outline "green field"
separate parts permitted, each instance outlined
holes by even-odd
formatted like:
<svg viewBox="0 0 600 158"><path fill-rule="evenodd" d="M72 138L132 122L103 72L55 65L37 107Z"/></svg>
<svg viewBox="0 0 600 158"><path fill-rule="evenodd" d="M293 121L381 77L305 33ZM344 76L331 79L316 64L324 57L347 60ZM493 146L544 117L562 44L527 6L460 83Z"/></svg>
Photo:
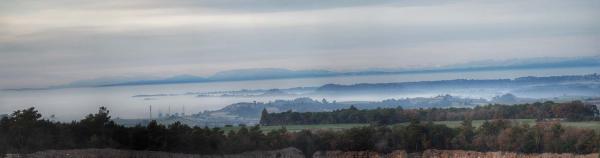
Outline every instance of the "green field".
<svg viewBox="0 0 600 158"><path fill-rule="evenodd" d="M435 121L434 124L444 124L449 127L453 128L458 127L461 125L462 121ZM535 120L533 119L513 119L512 121L518 122L520 124L524 124L535 125ZM474 127L478 127L482 125L485 121L486 120L474 120L473 119L472 124ZM407 125L410 123L402 123L402 125Z"/></svg>
<svg viewBox="0 0 600 158"><path fill-rule="evenodd" d="M284 127L289 131L295 132L300 131L305 129L310 130L340 130L363 126L367 126L370 124L319 124L315 125L297 125L275 126L261 126L262 131L266 132ZM561 122L562 125L572 127L593 129L600 132L600 121L585 121L583 122ZM444 124L449 127L454 128L460 126L462 121L436 121L435 124ZM520 122L520 124L524 124L535 125L536 123L534 119L516 119L512 121ZM478 127L482 125L486 120L475 120L471 122L474 127ZM241 127L234 126L236 127L223 127L222 129L226 132L233 130L237 130ZM407 125L410 123L402 123L398 125Z"/></svg>
<svg viewBox="0 0 600 158"><path fill-rule="evenodd" d="M284 127L289 131L294 132L300 131L305 129L312 130L339 130L352 128L354 127L367 126L370 124L318 124L314 125L296 125L276 126L261 126L261 130L265 132L272 131L270 130L280 129ZM226 132L233 130L237 130L241 127L235 126L237 127L223 127L222 129Z"/></svg>
<svg viewBox="0 0 600 158"><path fill-rule="evenodd" d="M584 122L562 122L560 123L566 126L581 128L587 128L597 130L595 131L600 132L600 121L588 121Z"/></svg>

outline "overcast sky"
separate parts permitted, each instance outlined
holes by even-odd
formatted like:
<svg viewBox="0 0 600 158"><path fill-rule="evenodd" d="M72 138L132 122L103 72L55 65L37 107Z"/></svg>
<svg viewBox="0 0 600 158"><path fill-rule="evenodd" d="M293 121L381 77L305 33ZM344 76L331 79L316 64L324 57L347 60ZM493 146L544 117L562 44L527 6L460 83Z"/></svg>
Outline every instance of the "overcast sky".
<svg viewBox="0 0 600 158"><path fill-rule="evenodd" d="M472 0L443 1L377 0L364 1L344 0L151 0L104 1L92 0L54 0L40 1L4 0L0 6L0 88L35 87L62 84L77 80L111 76L164 76L187 74L206 76L215 72L230 69L272 67L294 69L352 70L379 67L406 67L431 66L461 63L475 60L541 57L567 57L600 55L600 0L495 0L486 1Z"/></svg>

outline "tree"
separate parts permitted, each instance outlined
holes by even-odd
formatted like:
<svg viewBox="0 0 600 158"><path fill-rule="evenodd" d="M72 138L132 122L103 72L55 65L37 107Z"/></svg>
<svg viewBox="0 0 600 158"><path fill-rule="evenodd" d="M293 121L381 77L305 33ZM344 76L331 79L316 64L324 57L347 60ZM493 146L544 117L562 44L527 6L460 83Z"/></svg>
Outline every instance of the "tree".
<svg viewBox="0 0 600 158"><path fill-rule="evenodd" d="M307 130L303 130L299 132L298 132L293 140L293 146L297 148L302 151L305 155L307 157L312 157L312 153L313 153L318 150L317 146L316 145L316 138L311 131Z"/></svg>
<svg viewBox="0 0 600 158"><path fill-rule="evenodd" d="M169 125L168 125L167 129L166 140L166 146L168 151L177 151L177 152L193 150L193 148L191 148L191 143L189 137L190 137L191 129L190 127L178 121L174 123Z"/></svg>
<svg viewBox="0 0 600 158"><path fill-rule="evenodd" d="M366 127L360 127L352 128L344 132L343 136L342 134L342 139L349 140L346 142L348 143L343 145L342 149L344 150L359 151L368 150L372 150L374 149L374 145L375 143L373 138L372 137L375 132L373 127L368 126Z"/></svg>
<svg viewBox="0 0 600 158"><path fill-rule="evenodd" d="M321 102L324 104L329 104L329 103L324 97Z"/></svg>
<svg viewBox="0 0 600 158"><path fill-rule="evenodd" d="M167 130L165 126L157 123L154 119L147 126L147 134L148 138L147 139L148 145L148 149L151 150L156 151L160 151L165 149L167 144L166 142Z"/></svg>
<svg viewBox="0 0 600 158"><path fill-rule="evenodd" d="M105 107L103 106L99 108L98 113L94 114L89 114L81 121L80 125L82 126L84 135L93 147L105 147L112 143L110 138L112 137L112 131L114 131L109 128L115 127L115 123L111 120L111 116L109 115L110 111Z"/></svg>
<svg viewBox="0 0 600 158"><path fill-rule="evenodd" d="M284 148L290 146L289 138L290 136L286 128L284 127L281 128L277 130L271 130L271 131L267 133L266 138L268 143L267 146L271 149L279 149Z"/></svg>
<svg viewBox="0 0 600 158"><path fill-rule="evenodd" d="M424 150L422 147L423 147L424 134L425 132L423 127L420 123L419 120L413 120L406 128L407 135L406 140L406 147L407 151L412 152Z"/></svg>
<svg viewBox="0 0 600 158"><path fill-rule="evenodd" d="M474 128L472 125L472 121L468 119L467 119L462 122L460 127L458 129L459 132L457 136L452 140L453 147L456 148L462 149L466 149L468 150L473 148L472 146L472 142L475 135Z"/></svg>
<svg viewBox="0 0 600 158"><path fill-rule="evenodd" d="M264 108L261 113L261 117L260 122L261 125L268 125L270 124L269 115L268 110L267 112L266 108Z"/></svg>
<svg viewBox="0 0 600 158"><path fill-rule="evenodd" d="M597 107L594 105L585 105L583 102L579 101L572 101L574 102L559 104L558 106L554 106L553 110L558 116L559 117L565 118L570 121L578 121L594 119L598 114L599 113Z"/></svg>
<svg viewBox="0 0 600 158"><path fill-rule="evenodd" d="M9 117L2 118L0 127L2 128L0 134L4 135L6 136L0 136L0 138L4 137L4 143L9 148L5 150L20 153L27 153L43 149L55 144L57 138L52 136L56 133L56 126L50 121L41 119L42 115L33 107L27 109L14 111Z"/></svg>
<svg viewBox="0 0 600 158"><path fill-rule="evenodd" d="M348 110L353 111L358 111L358 109L353 105L351 105Z"/></svg>

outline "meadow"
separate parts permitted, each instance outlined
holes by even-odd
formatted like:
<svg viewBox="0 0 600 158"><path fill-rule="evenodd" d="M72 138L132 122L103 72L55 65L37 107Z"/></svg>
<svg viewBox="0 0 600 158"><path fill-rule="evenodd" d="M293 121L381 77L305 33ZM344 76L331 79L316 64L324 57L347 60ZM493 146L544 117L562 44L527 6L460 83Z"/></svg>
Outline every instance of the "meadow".
<svg viewBox="0 0 600 158"><path fill-rule="evenodd" d="M267 132L285 127L288 131L293 132L297 132L303 130L338 130L349 129L355 127L369 126L369 124L314 124L312 125L287 125L283 126L279 125L271 126L261 126L261 130L264 132ZM593 129L600 133L600 121L587 121L575 122L561 121L562 125L570 127L582 128ZM447 126L452 128L459 127L462 121L434 121L434 124L443 124ZM535 125L536 123L535 119L511 119L511 120L520 124L528 124L531 126ZM480 127L486 120L473 120L471 124L475 127ZM242 127L236 126L230 127L221 127L226 132L233 130L237 131ZM400 123L395 125L407 125L410 123Z"/></svg>

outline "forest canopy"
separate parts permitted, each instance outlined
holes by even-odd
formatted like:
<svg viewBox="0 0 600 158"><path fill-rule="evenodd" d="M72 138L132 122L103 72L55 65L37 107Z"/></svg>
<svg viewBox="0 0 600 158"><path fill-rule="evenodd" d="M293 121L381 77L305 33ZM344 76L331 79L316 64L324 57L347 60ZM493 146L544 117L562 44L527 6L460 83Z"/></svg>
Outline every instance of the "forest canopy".
<svg viewBox="0 0 600 158"><path fill-rule="evenodd" d="M495 104L491 105L479 106L472 108L438 108L416 109L403 109L402 107L392 108L388 108L368 109L360 110L352 106L347 109L342 109L329 112L294 112L290 111L279 113L269 113L265 110L263 110L260 122L263 125L278 125L301 124L327 124L350 123L394 124L408 122L412 120L437 121L453 121L468 120L515 119L535 119L539 120L550 119L564 119L568 121L600 120L600 113L596 105L586 104L580 101L574 101L572 102L564 103L546 102L542 103L538 102L531 104L505 105Z"/></svg>

